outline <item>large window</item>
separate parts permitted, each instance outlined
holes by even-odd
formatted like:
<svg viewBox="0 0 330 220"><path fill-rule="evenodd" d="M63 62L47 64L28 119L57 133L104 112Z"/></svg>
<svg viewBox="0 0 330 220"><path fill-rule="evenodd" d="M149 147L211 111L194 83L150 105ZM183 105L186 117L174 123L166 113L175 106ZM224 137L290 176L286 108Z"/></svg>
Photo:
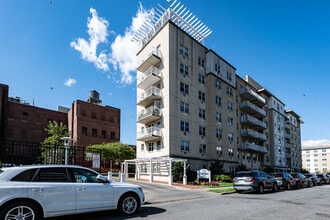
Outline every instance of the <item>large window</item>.
<svg viewBox="0 0 330 220"><path fill-rule="evenodd" d="M200 91L199 92L199 100L203 102L205 102L205 93Z"/></svg>
<svg viewBox="0 0 330 220"><path fill-rule="evenodd" d="M189 104L182 101L180 103L180 111L184 113L189 114Z"/></svg>
<svg viewBox="0 0 330 220"><path fill-rule="evenodd" d="M189 85L186 84L182 82L180 82L180 90L184 95L189 94Z"/></svg>
<svg viewBox="0 0 330 220"><path fill-rule="evenodd" d="M82 135L87 136L87 127L82 127Z"/></svg>
<svg viewBox="0 0 330 220"><path fill-rule="evenodd" d="M184 57L182 58L188 58L189 56L189 52L188 48L184 47L186 46L180 45L179 53Z"/></svg>
<svg viewBox="0 0 330 220"><path fill-rule="evenodd" d="M189 122L183 121L181 121L180 124L180 130L185 132L189 132Z"/></svg>
<svg viewBox="0 0 330 220"><path fill-rule="evenodd" d="M182 139L180 143L181 151L187 151L185 152L189 151L189 141L183 140Z"/></svg>
<svg viewBox="0 0 330 220"><path fill-rule="evenodd" d="M200 108L199 109L199 118L203 119L204 121L206 117L205 116L205 110Z"/></svg>
<svg viewBox="0 0 330 220"><path fill-rule="evenodd" d="M206 154L206 145L204 144L200 144L199 153L204 154Z"/></svg>
<svg viewBox="0 0 330 220"><path fill-rule="evenodd" d="M205 76L203 74L199 73L198 76L198 81L201 85L205 85Z"/></svg>
<svg viewBox="0 0 330 220"><path fill-rule="evenodd" d="M220 113L218 112L216 112L216 121L217 123L221 123L222 119L220 118L222 118Z"/></svg>
<svg viewBox="0 0 330 220"><path fill-rule="evenodd" d="M184 77L189 76L189 67L181 63L180 64L180 72Z"/></svg>
<svg viewBox="0 0 330 220"><path fill-rule="evenodd" d="M215 98L216 105L219 107L221 106L221 97L217 96Z"/></svg>
<svg viewBox="0 0 330 220"><path fill-rule="evenodd" d="M206 136L206 128L202 126L199 126L199 135L204 136Z"/></svg>
<svg viewBox="0 0 330 220"><path fill-rule="evenodd" d="M198 65L202 68L206 67L205 66L205 59L204 59L200 57L198 57Z"/></svg>

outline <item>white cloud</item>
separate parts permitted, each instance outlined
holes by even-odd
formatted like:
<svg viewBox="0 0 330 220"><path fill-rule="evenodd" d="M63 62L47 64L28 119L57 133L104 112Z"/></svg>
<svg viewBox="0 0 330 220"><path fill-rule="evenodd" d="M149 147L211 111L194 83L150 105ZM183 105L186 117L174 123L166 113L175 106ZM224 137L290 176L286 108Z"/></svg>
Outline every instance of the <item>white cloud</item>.
<svg viewBox="0 0 330 220"><path fill-rule="evenodd" d="M119 69L121 73L121 78L120 82L123 84L131 84L133 80L132 72L135 72L137 63L136 62L136 54L140 48L140 45L136 42L132 40L135 33L142 25L150 13L150 11L145 10L141 4L135 17L133 17L131 26L125 30L124 36L118 35L111 45L112 54L111 52L110 60L115 70Z"/></svg>
<svg viewBox="0 0 330 220"><path fill-rule="evenodd" d="M93 18L89 18L87 23L89 39L88 41L82 38L78 38L76 41L72 41L70 44L73 48L80 52L83 59L92 63L99 69L105 71L109 71L108 60L108 55L106 52L102 51L97 54L97 48L100 43L107 43L108 29L109 24L107 20L98 16L97 10L90 8L90 12Z"/></svg>
<svg viewBox="0 0 330 220"><path fill-rule="evenodd" d="M109 34L113 35L114 31L108 31L109 23L106 19L99 17L97 11L90 7L90 12L93 18L88 18L87 26L88 30L89 39L78 38L70 43L71 47L80 52L83 59L94 64L98 69L105 71L110 71L109 65L111 65L112 69L120 72L120 80L116 80L117 77L111 73L112 76L107 78L114 78L115 81L123 85L130 84L134 81L134 74L136 70L136 54L140 48L140 45L136 42L132 41L134 34L141 26L150 14L153 11L148 11L143 8L141 4L134 18L133 16L131 26L125 29L124 35L117 35L114 41L110 43L110 52L102 51L97 54L97 49L101 43L109 43L107 38Z"/></svg>
<svg viewBox="0 0 330 220"><path fill-rule="evenodd" d="M64 83L66 86L71 87L71 86L76 84L77 82L75 79L69 78L67 79L66 80Z"/></svg>
<svg viewBox="0 0 330 220"><path fill-rule="evenodd" d="M330 140L323 139L321 140L312 140L302 141L302 147L306 147L321 146L330 145Z"/></svg>

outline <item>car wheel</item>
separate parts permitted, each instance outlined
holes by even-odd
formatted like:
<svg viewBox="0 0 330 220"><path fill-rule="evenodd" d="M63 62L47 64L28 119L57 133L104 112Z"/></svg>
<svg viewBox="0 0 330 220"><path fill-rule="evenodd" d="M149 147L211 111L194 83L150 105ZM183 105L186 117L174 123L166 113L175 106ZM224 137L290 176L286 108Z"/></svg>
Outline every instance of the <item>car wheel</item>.
<svg viewBox="0 0 330 220"><path fill-rule="evenodd" d="M135 214L139 207L140 206L138 197L136 195L132 194L124 194L119 201L118 206L118 211L125 215L130 215Z"/></svg>
<svg viewBox="0 0 330 220"><path fill-rule="evenodd" d="M264 187L261 183L259 186L259 193L262 194L264 193Z"/></svg>
<svg viewBox="0 0 330 220"><path fill-rule="evenodd" d="M287 183L287 189L290 190L291 190L291 184L289 183Z"/></svg>
<svg viewBox="0 0 330 220"><path fill-rule="evenodd" d="M21 202L17 202L11 203L8 205L4 207L0 214L0 219L8 220L13 219L36 220L38 220L42 219L42 215L41 215L40 211L36 205L30 202L25 201Z"/></svg>
<svg viewBox="0 0 330 220"><path fill-rule="evenodd" d="M273 187L273 192L277 192L278 190L278 185L275 183Z"/></svg>

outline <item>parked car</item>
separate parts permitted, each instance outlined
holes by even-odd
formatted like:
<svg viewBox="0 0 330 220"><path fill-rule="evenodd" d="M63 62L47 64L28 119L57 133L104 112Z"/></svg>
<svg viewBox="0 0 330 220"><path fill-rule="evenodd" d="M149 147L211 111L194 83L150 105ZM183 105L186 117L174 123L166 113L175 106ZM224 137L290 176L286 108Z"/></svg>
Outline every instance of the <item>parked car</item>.
<svg viewBox="0 0 330 220"><path fill-rule="evenodd" d="M321 185L321 178L317 176L317 175L313 173L314 174L305 174L306 177L310 179L313 185L313 186L320 185Z"/></svg>
<svg viewBox="0 0 330 220"><path fill-rule="evenodd" d="M325 174L317 174L317 175L320 179L321 184L328 184L329 183L329 179L327 175Z"/></svg>
<svg viewBox="0 0 330 220"><path fill-rule="evenodd" d="M233 185L236 192L240 193L244 191L257 191L260 193L264 193L265 188L266 189L274 191L278 191L278 187L276 179L267 174L266 172L256 170L254 171L242 171L237 173L233 179Z"/></svg>
<svg viewBox="0 0 330 220"><path fill-rule="evenodd" d="M309 179L307 178L306 177L304 174L297 172L299 173L291 173L291 175L295 178L296 182L296 187L298 188L309 187L310 185Z"/></svg>
<svg viewBox="0 0 330 220"><path fill-rule="evenodd" d="M50 217L97 211L117 209L124 215L130 215L136 213L139 208L144 202L144 194L141 187L136 185L110 181L106 178L93 170L84 167L71 165L35 165L33 166L20 166L0 169L0 219L39 219ZM30 216L26 218L22 216Z"/></svg>
<svg viewBox="0 0 330 220"><path fill-rule="evenodd" d="M277 184L279 188L284 188L289 190L295 188L296 186L296 182L295 178L293 178L291 174L284 172L280 173L273 173L269 175L273 176L277 181Z"/></svg>

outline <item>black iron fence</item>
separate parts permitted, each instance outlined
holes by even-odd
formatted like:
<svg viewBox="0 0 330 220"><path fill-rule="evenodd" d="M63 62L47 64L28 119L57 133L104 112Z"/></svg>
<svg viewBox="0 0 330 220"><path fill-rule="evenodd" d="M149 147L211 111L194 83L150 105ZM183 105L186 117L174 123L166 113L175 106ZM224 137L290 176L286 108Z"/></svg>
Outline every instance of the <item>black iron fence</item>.
<svg viewBox="0 0 330 220"><path fill-rule="evenodd" d="M35 143L12 141L0 141L0 161L2 164L15 165L40 164L64 164L67 155L67 160L68 164L79 165L92 168L97 168L98 163L100 171L105 162L102 163L101 152L97 150L88 150L84 147L76 146L71 146L66 150L64 146L50 145L46 145L39 143Z"/></svg>

